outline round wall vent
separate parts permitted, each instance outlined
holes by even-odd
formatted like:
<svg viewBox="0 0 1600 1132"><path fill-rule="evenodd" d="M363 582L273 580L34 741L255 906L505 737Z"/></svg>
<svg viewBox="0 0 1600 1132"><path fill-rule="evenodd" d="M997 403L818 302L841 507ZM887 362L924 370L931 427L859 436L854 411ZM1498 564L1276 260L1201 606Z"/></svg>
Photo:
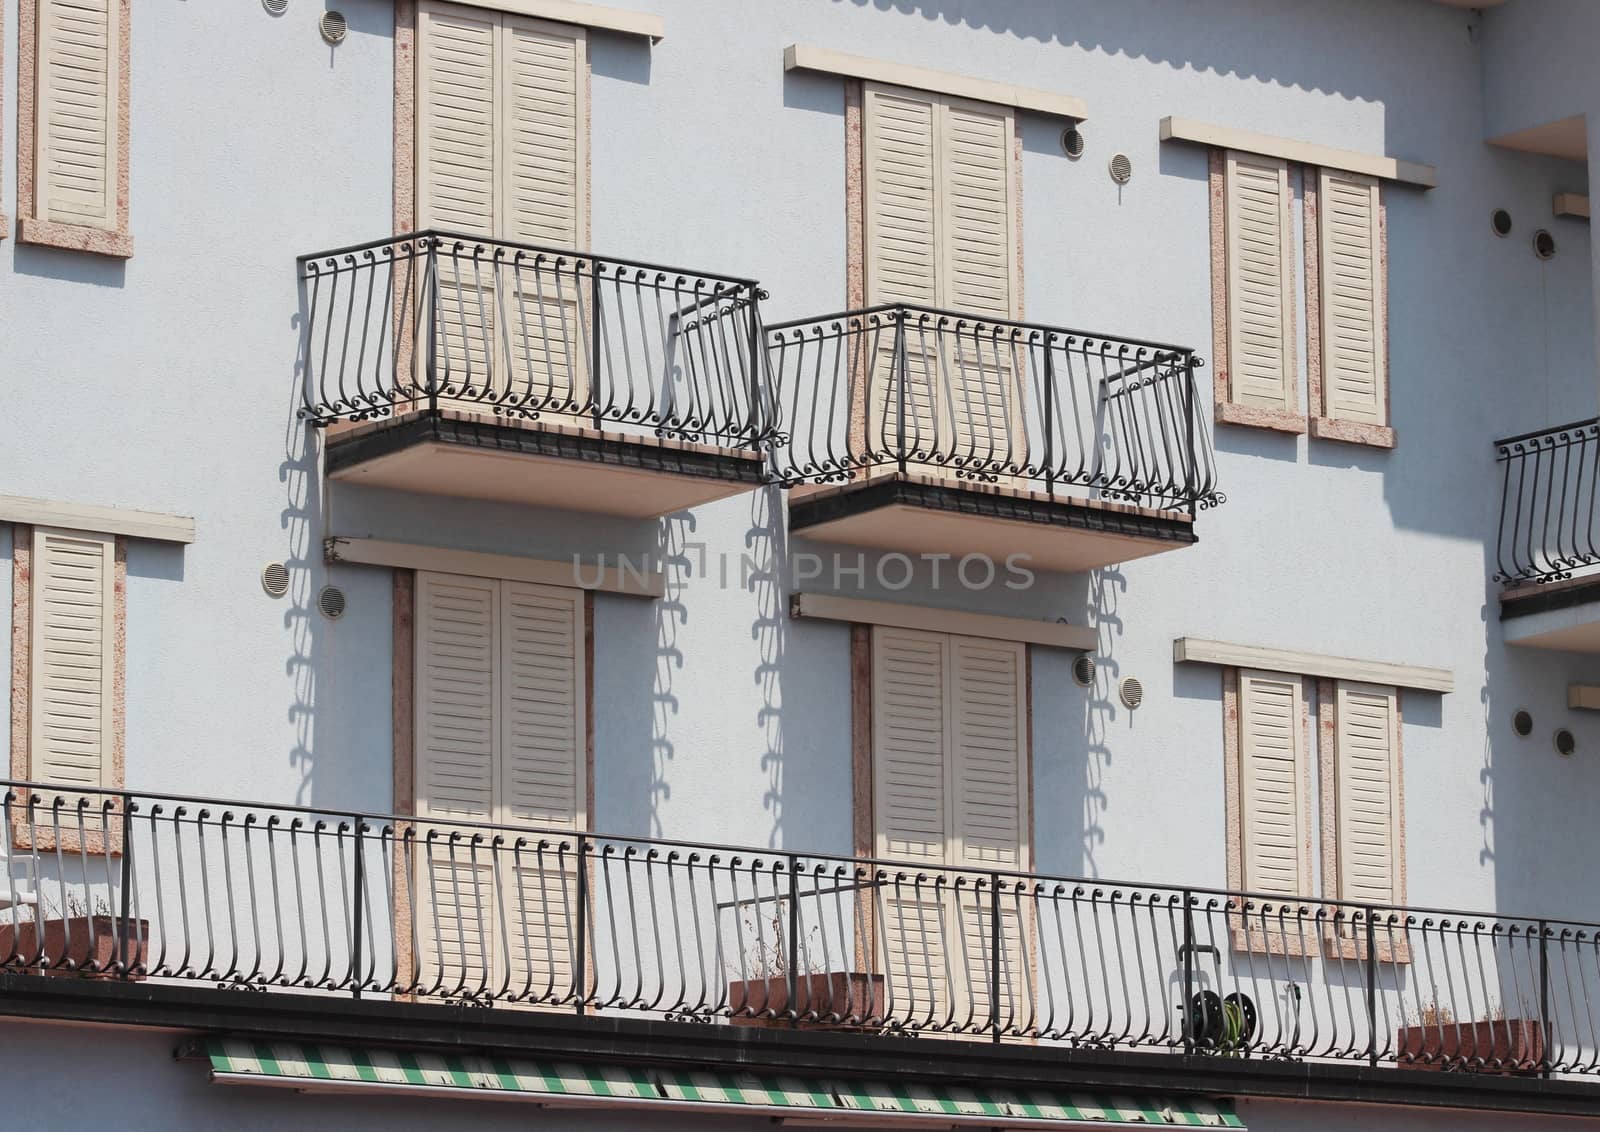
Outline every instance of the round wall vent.
<svg viewBox="0 0 1600 1132"><path fill-rule="evenodd" d="M283 563L273 562L264 567L261 572L261 583L265 592L275 598L284 596L289 589L290 579L289 571Z"/></svg>
<svg viewBox="0 0 1600 1132"><path fill-rule="evenodd" d="M337 45L345 39L348 31L348 26L345 16L337 10L330 10L325 12L320 21L320 28L321 34L325 41L331 45Z"/></svg>
<svg viewBox="0 0 1600 1132"><path fill-rule="evenodd" d="M1556 245L1553 237L1549 231L1544 229L1539 229L1533 236L1532 244L1535 256L1542 260L1547 260L1553 257L1556 251Z"/></svg>
<svg viewBox="0 0 1600 1132"><path fill-rule="evenodd" d="M1133 169L1131 160L1126 154L1116 153L1110 160L1108 167L1111 179L1119 185L1125 185L1131 180Z"/></svg>
<svg viewBox="0 0 1600 1132"><path fill-rule="evenodd" d="M1576 738L1569 729L1561 728L1554 733L1554 743L1557 753L1564 757L1571 757L1576 751Z"/></svg>
<svg viewBox="0 0 1600 1132"><path fill-rule="evenodd" d="M1084 153L1086 144L1084 136L1075 124L1064 129L1061 135L1061 146L1066 156L1075 160L1081 157Z"/></svg>
<svg viewBox="0 0 1600 1132"><path fill-rule="evenodd" d="M1119 697L1123 705L1130 710L1137 709L1143 701L1144 691L1141 681L1137 677L1129 676L1123 678L1118 684Z"/></svg>
<svg viewBox="0 0 1600 1132"><path fill-rule="evenodd" d="M270 14L274 16L280 16L287 10L288 0L262 0L263 8Z"/></svg>
<svg viewBox="0 0 1600 1132"><path fill-rule="evenodd" d="M1516 735L1523 737L1530 735L1534 726L1533 716L1526 709L1519 709L1513 714L1512 726Z"/></svg>
<svg viewBox="0 0 1600 1132"><path fill-rule="evenodd" d="M1096 662L1089 654L1080 654L1072 663L1072 675L1075 682L1084 688L1093 684L1096 672Z"/></svg>
<svg viewBox="0 0 1600 1132"><path fill-rule="evenodd" d="M324 587L319 593L318 604L321 613L330 620L335 620L341 617L346 609L346 598L344 592L336 586L329 585Z"/></svg>
<svg viewBox="0 0 1600 1132"><path fill-rule="evenodd" d="M1505 237L1511 233L1513 226L1511 214L1505 208L1496 208L1491 215L1491 227L1496 236Z"/></svg>

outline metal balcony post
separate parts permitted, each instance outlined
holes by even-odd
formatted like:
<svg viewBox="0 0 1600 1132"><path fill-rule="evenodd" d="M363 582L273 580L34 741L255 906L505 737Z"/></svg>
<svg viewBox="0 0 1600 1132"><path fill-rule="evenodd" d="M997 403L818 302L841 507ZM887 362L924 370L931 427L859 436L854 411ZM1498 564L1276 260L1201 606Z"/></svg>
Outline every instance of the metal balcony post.
<svg viewBox="0 0 1600 1132"><path fill-rule="evenodd" d="M588 977L588 868L586 838L581 832L577 837L577 919L575 977L574 986L575 1012L579 1015L585 1014L586 988Z"/></svg>
<svg viewBox="0 0 1600 1132"><path fill-rule="evenodd" d="M765 362L765 355L761 348L761 328L757 303L759 291L754 284L748 288L749 300L749 395L750 399L749 416L750 442L752 449L759 451L763 428L761 372Z"/></svg>
<svg viewBox="0 0 1600 1132"><path fill-rule="evenodd" d="M131 925L130 908L131 901L133 840L129 823L131 814L132 796L124 793L121 797L122 805L122 837L120 869L120 893L119 902L120 938L119 959L122 977L128 977L130 969L130 929Z"/></svg>
<svg viewBox="0 0 1600 1132"><path fill-rule="evenodd" d="M797 998L799 949L798 940L799 923L798 906L797 860L791 853L787 859L789 877L788 952L786 972L787 976L787 1002L790 1013L791 1026L798 1029L800 1012Z"/></svg>
<svg viewBox="0 0 1600 1132"><path fill-rule="evenodd" d="M1369 907L1366 911L1365 935L1366 939L1366 1003L1369 1028L1368 1057L1369 1065L1375 1067L1378 1061L1376 1006L1376 983L1377 957L1373 919L1375 911Z"/></svg>
<svg viewBox="0 0 1600 1132"><path fill-rule="evenodd" d="M602 296L599 265L598 260L590 260L590 268L592 288L591 367L589 387L593 405L592 415L595 429L600 430L602 423L602 371L601 354L602 332Z"/></svg>
<svg viewBox="0 0 1600 1132"><path fill-rule="evenodd" d="M438 412L438 311L440 299L438 239L433 237L422 237L428 244L427 259L428 267L427 282L424 287L428 318L428 334L425 358L425 380L428 398L428 409L431 415Z"/></svg>
<svg viewBox="0 0 1600 1132"><path fill-rule="evenodd" d="M992 1040L997 1043L1001 1041L1000 1012L1001 965L1002 955L1000 908L1000 875L994 872L991 876L991 933L990 1010Z"/></svg>
<svg viewBox="0 0 1600 1132"><path fill-rule="evenodd" d="M1540 940L1539 953L1540 1003L1540 1021L1543 1039L1540 1060L1541 1075L1545 1078L1551 1077L1551 1050L1553 1030L1549 1014L1549 969L1547 949L1548 931L1547 921L1541 919L1538 923Z"/></svg>
<svg viewBox="0 0 1600 1132"><path fill-rule="evenodd" d="M1045 445L1044 460L1047 495L1053 496L1055 475L1054 462L1054 371L1052 341L1052 335L1047 332L1043 334L1044 368L1044 389L1043 394L1044 434Z"/></svg>
<svg viewBox="0 0 1600 1132"><path fill-rule="evenodd" d="M1181 893L1184 905L1183 916L1183 926L1184 942L1181 951L1183 959L1183 977L1184 985L1182 1001L1183 1023L1183 1039L1185 1054L1192 1054L1195 1049L1195 1021L1192 1015L1194 999L1194 976L1193 963L1194 945L1193 900L1191 891L1186 889Z"/></svg>
<svg viewBox="0 0 1600 1132"><path fill-rule="evenodd" d="M1195 517L1197 509L1198 483L1197 455L1198 441L1196 430L1196 398L1194 357L1191 353L1187 358L1185 368L1184 396L1186 427L1188 442L1185 456L1186 468L1186 489L1188 496L1188 509L1191 520Z"/></svg>
<svg viewBox="0 0 1600 1132"><path fill-rule="evenodd" d="M353 845L354 849L353 882L354 907L353 912L353 936L351 957L352 997L361 998L363 981L361 970L363 951L362 942L364 899L364 854L362 848L363 821L359 815L353 815Z"/></svg>
<svg viewBox="0 0 1600 1132"><path fill-rule="evenodd" d="M898 468L902 475L907 471L908 462L906 448L907 373L905 345L905 308L895 308L896 324L893 368L899 384L898 399L897 446Z"/></svg>

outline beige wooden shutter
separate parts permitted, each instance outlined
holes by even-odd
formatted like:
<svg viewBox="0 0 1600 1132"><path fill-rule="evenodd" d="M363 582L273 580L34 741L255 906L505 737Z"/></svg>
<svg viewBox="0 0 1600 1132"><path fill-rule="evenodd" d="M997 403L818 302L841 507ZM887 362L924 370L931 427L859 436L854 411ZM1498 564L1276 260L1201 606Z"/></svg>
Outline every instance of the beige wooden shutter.
<svg viewBox="0 0 1600 1132"><path fill-rule="evenodd" d="M946 98L939 106L940 243L941 261L939 306L1006 319L1016 316L1015 250L1015 181L1013 162L1014 113L1010 108Z"/></svg>
<svg viewBox="0 0 1600 1132"><path fill-rule="evenodd" d="M417 101L417 227L436 228L473 235L496 235L496 146L498 137L496 55L499 17L493 13L425 2L418 10Z"/></svg>
<svg viewBox="0 0 1600 1132"><path fill-rule="evenodd" d="M110 787L110 757L115 657L113 652L115 539L110 536L36 527L33 534L31 635L30 778L41 782L90 788Z"/></svg>
<svg viewBox="0 0 1600 1132"><path fill-rule="evenodd" d="M933 96L868 84L865 88L863 105L866 299L868 305L903 302L932 306L938 305L938 265L941 258L936 236L938 211L936 149L937 100Z"/></svg>
<svg viewBox="0 0 1600 1132"><path fill-rule="evenodd" d="M501 111L499 175L504 206L498 233L507 239L569 249L583 245L584 179L585 165L584 102L586 37L583 30L507 15L503 19L498 87Z"/></svg>
<svg viewBox="0 0 1600 1132"><path fill-rule="evenodd" d="M1228 150L1225 162L1228 357L1231 401L1239 404L1292 412L1297 409L1296 374L1292 336L1293 248L1288 170L1286 161Z"/></svg>
<svg viewBox="0 0 1600 1132"><path fill-rule="evenodd" d="M890 867L876 903L885 918L878 938L879 968L887 975L887 1009L923 1024L945 1020L950 1002L946 964L948 905L945 888L934 883L947 859L950 830L947 791L948 756L946 689L949 641L944 635L876 626L873 630L873 777L874 825L878 858L907 862L904 871Z"/></svg>
<svg viewBox="0 0 1600 1132"><path fill-rule="evenodd" d="M949 791L953 821L949 863L964 868L1012 875L1029 868L1026 826L1026 790L1025 645L957 636L949 638ZM949 918L952 932L961 933L954 973L957 1020L986 1025L990 1019L995 960L993 879L976 872L955 892ZM1025 902L1015 892L1015 876L1001 876L998 906L1002 946L999 953L1000 1021L1004 1025L1026 1018L1025 989L1029 984Z"/></svg>
<svg viewBox="0 0 1600 1132"><path fill-rule="evenodd" d="M1337 840L1339 899L1390 906L1398 901L1398 857L1401 841L1398 692L1395 688L1340 681L1336 693Z"/></svg>
<svg viewBox="0 0 1600 1132"><path fill-rule="evenodd" d="M1375 178L1322 168L1319 175L1318 237L1324 400L1321 410L1332 419L1387 424L1387 389L1385 329L1385 281L1383 277L1379 217L1379 183Z"/></svg>
<svg viewBox="0 0 1600 1132"><path fill-rule="evenodd" d="M35 136L37 140L35 199L38 216L49 221L114 229L118 221L118 165L120 22L112 0L39 0Z"/></svg>
<svg viewBox="0 0 1600 1132"><path fill-rule="evenodd" d="M1239 733L1243 870L1243 887L1251 893L1288 898L1311 895L1311 877L1307 817L1308 765L1302 728L1303 684L1301 676L1242 669L1239 674Z"/></svg>
<svg viewBox="0 0 1600 1132"><path fill-rule="evenodd" d="M494 818L499 600L498 583L482 579L418 573L416 590L415 775L419 947L424 987L435 986L439 994L487 988L495 969L496 937L494 866L490 848L470 841L475 829L458 823L490 823Z"/></svg>
<svg viewBox="0 0 1600 1132"><path fill-rule="evenodd" d="M586 704L582 592L577 589L501 581L500 687L497 823L560 832L582 830L586 824ZM527 837L525 846L502 855L499 879L506 883L509 933L506 958L512 993L526 993L534 1002L564 998L571 986L574 964L578 861L575 842L556 837Z"/></svg>

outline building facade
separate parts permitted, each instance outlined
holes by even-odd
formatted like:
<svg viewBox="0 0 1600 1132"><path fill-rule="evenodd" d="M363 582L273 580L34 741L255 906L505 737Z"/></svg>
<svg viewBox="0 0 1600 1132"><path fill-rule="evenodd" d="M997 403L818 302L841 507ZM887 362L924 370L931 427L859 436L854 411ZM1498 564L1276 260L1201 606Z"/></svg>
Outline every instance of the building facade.
<svg viewBox="0 0 1600 1132"><path fill-rule="evenodd" d="M1587 861L1600 782L1595 279L1587 198L1600 15L1580 0L1110 3L639 0L625 9L563 0L0 0L0 302L8 426L0 467L0 670L11 673L0 929L0 1058L22 1083L0 1106L46 1128L81 1116L190 1125L574 1124L1069 1127L1096 1120L1321 1129L1377 1118L1401 1128L1545 1127L1600 1106L1600 912Z"/></svg>

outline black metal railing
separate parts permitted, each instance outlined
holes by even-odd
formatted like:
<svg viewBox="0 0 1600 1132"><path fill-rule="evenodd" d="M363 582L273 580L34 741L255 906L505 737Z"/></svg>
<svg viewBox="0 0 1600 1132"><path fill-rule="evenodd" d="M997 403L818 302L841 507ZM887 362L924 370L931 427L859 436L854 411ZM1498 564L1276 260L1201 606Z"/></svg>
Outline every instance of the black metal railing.
<svg viewBox="0 0 1600 1132"><path fill-rule="evenodd" d="M447 232L425 231L302 257L304 415L317 423L378 418L415 410L473 410L507 419L541 419L603 428L623 425L662 436L729 445L761 445L769 428L758 305L763 293L755 281Z"/></svg>
<svg viewBox="0 0 1600 1132"><path fill-rule="evenodd" d="M775 477L786 484L844 482L864 468L939 473L965 480L1002 483L1054 495L1103 498L1192 513L1222 501L1210 437L1194 377L1201 360L1186 348L907 305L888 305L771 326L766 334L776 399L786 435L774 452Z"/></svg>
<svg viewBox="0 0 1600 1132"><path fill-rule="evenodd" d="M1600 419L1593 418L1495 441L1501 481L1501 495L1496 557L1496 580L1510 584L1547 582L1566 579L1600 564L1600 532L1597 494L1600 490Z"/></svg>
<svg viewBox="0 0 1600 1132"><path fill-rule="evenodd" d="M1065 1046L1573 1075L1600 1074L1600 924L1323 901L1288 902L1229 892L704 844L124 792L99 793L6 783L3 810L12 846L0 887L0 970L217 985L275 992L406 998L661 1019L1057 1043Z"/></svg>

